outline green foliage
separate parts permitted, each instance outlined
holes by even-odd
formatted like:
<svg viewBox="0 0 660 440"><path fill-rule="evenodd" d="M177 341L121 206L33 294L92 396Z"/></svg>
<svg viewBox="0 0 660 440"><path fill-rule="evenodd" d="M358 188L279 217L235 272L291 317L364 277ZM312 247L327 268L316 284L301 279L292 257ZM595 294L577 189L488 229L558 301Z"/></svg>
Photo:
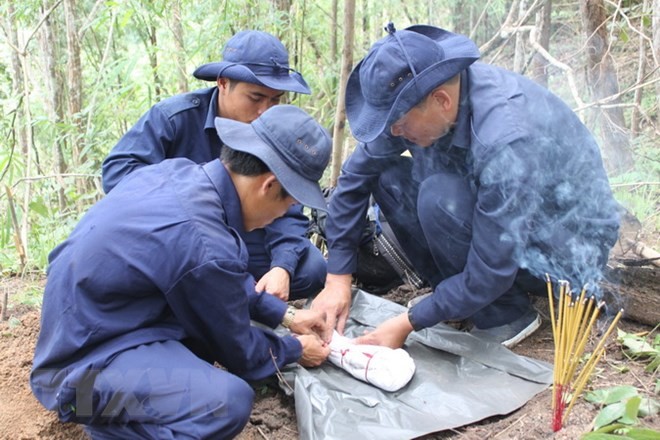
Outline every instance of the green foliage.
<svg viewBox="0 0 660 440"><path fill-rule="evenodd" d="M36 306L41 306L42 299L43 297L41 289L35 286L28 288L24 289L13 296L8 309L10 314L12 309L12 308L19 304L33 307Z"/></svg>
<svg viewBox="0 0 660 440"><path fill-rule="evenodd" d="M121 1L79 0L75 7L77 32L79 36L83 87L82 108L78 115L67 114L69 64L63 3L49 2L46 7L55 5L47 22L43 21L44 2L36 0L0 2L5 37L0 43L0 106L4 110L0 125L0 183L0 270L13 272L20 269L14 242L15 231L8 214L5 184L13 190L19 224L28 224L25 236L30 268L44 268L49 251L66 237L77 220L93 202L103 196L97 184L102 161L120 137L157 101L179 92L178 73L184 72L190 90L213 85L192 78L192 71L201 64L220 59L223 45L230 36L242 29L261 29L279 36L289 50L293 66L302 72L313 91L312 96L294 95L289 97L293 103L306 109L330 129L334 123L344 31L343 2L338 2L337 23L332 25L332 0L293 2L288 10L279 10L278 5L288 3L244 0L214 2L185 0ZM497 34L511 3L503 0L484 0L413 2L365 0L356 4L353 64L357 63L376 40L384 36L383 25L392 19L399 30L416 23L430 24L471 34L479 46ZM660 229L660 220L653 200L658 200L658 187L646 183L660 180L660 154L657 150L655 137L649 135L634 146L639 161L634 171L613 180L617 198L642 221L654 222L655 230ZM583 39L575 37L580 30L577 4L562 4L553 8L554 38L562 38L560 43L551 42L551 51L563 61L562 51L571 50L570 58L580 62ZM16 52L8 43L10 26L24 39L19 45L26 50L21 59L28 71L24 91L16 90L12 59ZM54 37L55 84L51 84L43 45L47 23ZM620 43L626 37L634 44L638 36L620 16L611 21ZM174 5L178 5L183 36L183 66L179 62L174 30ZM655 95L648 86L642 98L642 109L652 120L657 113ZM639 2L630 1L621 10L649 23L651 13L642 13ZM551 83L554 92L567 84L560 72ZM336 33L337 53L330 54L331 36ZM54 107L55 90L62 100L59 114ZM60 173L85 175L80 178L55 178ZM31 135L29 152L20 139ZM63 207L57 196L61 191L67 198ZM504 53L511 53L512 39L507 41ZM622 49L613 43L612 54L616 56ZM506 67L504 56L495 62ZM58 163L56 151L61 151L62 163Z"/></svg>
<svg viewBox="0 0 660 440"><path fill-rule="evenodd" d="M649 362L645 369L646 372L654 373L660 370L660 334L656 334L652 341L650 341L646 338L639 335L624 332L618 329L617 341L622 344L625 353L633 359L647 361Z"/></svg>
<svg viewBox="0 0 660 440"><path fill-rule="evenodd" d="M660 218L657 203L660 198L660 152L657 146L657 140L655 135L640 136L636 141L634 146L635 158L635 168L631 171L610 179L616 199L624 206L641 222L649 227L649 232L660 232Z"/></svg>
<svg viewBox="0 0 660 440"><path fill-rule="evenodd" d="M630 439L643 440L660 438L660 432L640 427L643 418L656 416L660 411L660 403L654 398L647 398L640 394L638 389L629 385L622 385L604 389L595 390L585 394L585 400L600 406L601 409L593 421L594 432L584 435L581 439L594 440L617 438L615 439ZM660 346L660 335L656 335L652 343L641 336L624 332L619 329L617 340L622 346L625 353L634 360L651 360L650 364L646 367L646 371L653 374L657 372ZM660 382L656 382L657 389ZM658 395L658 388L654 393Z"/></svg>
<svg viewBox="0 0 660 440"><path fill-rule="evenodd" d="M657 414L660 409L660 404L654 399L643 398L638 393L637 389L631 386L619 386L606 389L598 390L585 394L585 399L590 402L604 406L594 420L594 433L587 434L581 438L591 440L603 438L622 437L608 433L622 434L624 438L644 439L646 434L650 432L657 436L660 432L634 428L641 418Z"/></svg>

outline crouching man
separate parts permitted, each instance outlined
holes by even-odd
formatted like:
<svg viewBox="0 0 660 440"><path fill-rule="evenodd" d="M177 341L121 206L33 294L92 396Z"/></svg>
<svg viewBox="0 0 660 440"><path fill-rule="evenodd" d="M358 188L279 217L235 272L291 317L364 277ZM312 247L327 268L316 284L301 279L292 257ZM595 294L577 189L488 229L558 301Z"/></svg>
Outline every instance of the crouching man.
<svg viewBox="0 0 660 440"><path fill-rule="evenodd" d="M267 226L297 202L314 208L326 209L318 182L330 158L331 142L327 132L310 116L295 106L273 106L250 124L217 117L215 123L224 144L220 159L201 165L186 159L171 159L133 172L85 215L67 239L51 252L43 303L41 325L30 381L34 395L46 408L57 411L61 420L82 423L93 439L227 438L237 435L248 421L255 393L245 381L268 377L286 364L298 361L303 366L318 366L330 353L318 336L327 330L321 312L289 309L286 303L267 293L255 293L255 281L248 271L248 252L240 233ZM274 328L282 323L300 336L279 336L264 327ZM251 326L251 319L266 326Z"/></svg>

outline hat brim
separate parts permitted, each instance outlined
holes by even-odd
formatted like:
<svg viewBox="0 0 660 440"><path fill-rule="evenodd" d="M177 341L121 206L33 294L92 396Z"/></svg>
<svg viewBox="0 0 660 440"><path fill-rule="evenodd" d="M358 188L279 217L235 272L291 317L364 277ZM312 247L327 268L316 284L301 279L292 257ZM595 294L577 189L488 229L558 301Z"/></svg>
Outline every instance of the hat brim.
<svg viewBox="0 0 660 440"><path fill-rule="evenodd" d="M222 61L209 63L200 66L193 72L193 76L198 79L208 81L215 81L220 77L261 85L276 90L294 92L304 94L311 94L311 90L302 76L296 72L280 75L258 75L244 65Z"/></svg>
<svg viewBox="0 0 660 440"><path fill-rule="evenodd" d="M318 182L301 175L288 166L269 144L261 138L250 124L219 117L215 119L216 129L223 143L235 150L251 154L257 157L266 164L286 191L298 202L311 208L327 211L327 205Z"/></svg>

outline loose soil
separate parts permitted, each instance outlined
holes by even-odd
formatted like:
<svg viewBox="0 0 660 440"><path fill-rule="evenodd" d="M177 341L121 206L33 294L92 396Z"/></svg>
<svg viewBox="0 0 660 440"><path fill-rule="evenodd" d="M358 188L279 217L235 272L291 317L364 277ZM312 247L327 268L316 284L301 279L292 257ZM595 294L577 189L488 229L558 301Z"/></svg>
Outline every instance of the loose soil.
<svg viewBox="0 0 660 440"><path fill-rule="evenodd" d="M43 409L30 392L28 381L34 347L39 328L39 307L25 305L32 291L36 297L46 281L42 278L0 277L0 296L8 292L9 303L4 321L0 322L0 439L31 439L80 440L87 438L78 425L60 423L54 414ZM580 398L571 412L566 426L556 434L551 431L551 395L549 389L540 393L518 410L505 416L492 417L471 425L422 437L424 439L578 439L583 434L590 431L599 408ZM250 421L238 438L242 440L289 440L298 438L294 401L276 386L275 381L254 384L257 397ZM611 336L604 355L597 367L589 389L601 389L623 384L635 386L641 395L658 398L656 389L657 375L644 371L645 363L627 358L618 343ZM622 266L619 259L611 261L618 278L615 285L624 297L627 290L634 289L637 295L658 296L660 268L650 265L635 267ZM553 355L553 342L546 299L538 298L535 305L545 319L539 331L512 350L518 354L551 362ZM385 295L393 301L404 304L411 298L422 293L403 285ZM624 318L618 327L626 332L643 334L659 330ZM660 415L641 419L643 426L660 431Z"/></svg>

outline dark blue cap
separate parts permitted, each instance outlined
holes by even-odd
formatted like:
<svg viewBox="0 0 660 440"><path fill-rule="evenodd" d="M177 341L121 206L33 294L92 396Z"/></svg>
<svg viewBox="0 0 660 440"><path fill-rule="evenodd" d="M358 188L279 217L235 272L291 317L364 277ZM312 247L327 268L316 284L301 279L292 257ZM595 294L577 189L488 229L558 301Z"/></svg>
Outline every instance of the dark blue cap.
<svg viewBox="0 0 660 440"><path fill-rule="evenodd" d="M288 53L285 47L277 38L270 34L262 31L249 30L238 32L227 42L223 51L223 61L205 64L197 68L193 74L196 78L208 81L215 81L221 77L237 80L260 85L276 90L311 94L310 89L302 75L289 67Z"/></svg>
<svg viewBox="0 0 660 440"><path fill-rule="evenodd" d="M325 200L318 182L321 178L330 160L332 144L329 134L318 122L303 110L293 105L277 105L268 109L258 118L249 124L225 118L215 118L215 126L220 138L230 148L251 154L262 160L269 168L288 193L301 204L318 209L327 210Z"/></svg>
<svg viewBox="0 0 660 440"><path fill-rule="evenodd" d="M353 70L348 80L346 94L346 111L351 130L355 138L363 142L371 142L428 95L435 88L452 78L478 59L480 55L477 46L468 38L433 26L417 25L398 32L391 23L387 28L389 35L376 42L365 57Z"/></svg>

